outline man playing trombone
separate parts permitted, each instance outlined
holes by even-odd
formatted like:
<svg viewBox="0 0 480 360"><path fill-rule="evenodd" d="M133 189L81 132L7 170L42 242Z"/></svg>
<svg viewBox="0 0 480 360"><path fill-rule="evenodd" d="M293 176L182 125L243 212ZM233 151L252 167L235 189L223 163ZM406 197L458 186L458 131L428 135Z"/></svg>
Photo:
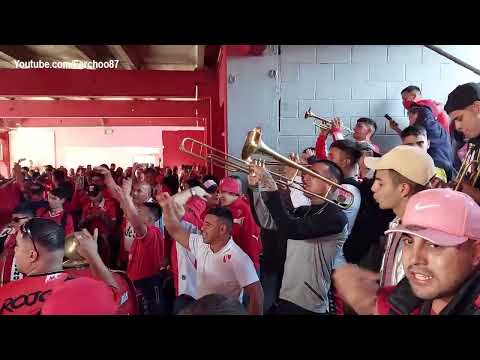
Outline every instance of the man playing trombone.
<svg viewBox="0 0 480 360"><path fill-rule="evenodd" d="M347 237L347 218L343 211L331 201L336 193L328 183L321 178L326 178L337 184L341 184L343 176L338 166L329 160L319 160L312 164L310 169L320 176L315 177L307 173L303 175L303 183L306 194L311 200L311 206L302 206L292 210L287 210L281 200L277 185L271 174L262 167L255 164L251 165L248 179L250 187L262 193L265 206L260 206L259 211L268 211L277 228L288 236L286 257L278 305L271 313L276 314L327 314L329 309L328 294L330 286L332 269L338 242L343 242Z"/></svg>

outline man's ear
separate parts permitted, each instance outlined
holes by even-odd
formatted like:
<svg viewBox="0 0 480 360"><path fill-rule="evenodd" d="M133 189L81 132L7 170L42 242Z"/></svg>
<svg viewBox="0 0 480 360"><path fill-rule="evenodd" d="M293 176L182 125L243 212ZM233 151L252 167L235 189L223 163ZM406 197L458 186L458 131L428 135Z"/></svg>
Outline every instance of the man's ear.
<svg viewBox="0 0 480 360"><path fill-rule="evenodd" d="M474 266L477 267L480 263L480 241L478 240L473 240L473 244L472 244L474 252Z"/></svg>
<svg viewBox="0 0 480 360"><path fill-rule="evenodd" d="M428 138L427 143L427 149L429 149L431 144L430 140Z"/></svg>
<svg viewBox="0 0 480 360"><path fill-rule="evenodd" d="M410 185L406 183L402 183L400 184L399 185L400 191L402 195L402 196L407 197L409 196L412 190L412 189Z"/></svg>

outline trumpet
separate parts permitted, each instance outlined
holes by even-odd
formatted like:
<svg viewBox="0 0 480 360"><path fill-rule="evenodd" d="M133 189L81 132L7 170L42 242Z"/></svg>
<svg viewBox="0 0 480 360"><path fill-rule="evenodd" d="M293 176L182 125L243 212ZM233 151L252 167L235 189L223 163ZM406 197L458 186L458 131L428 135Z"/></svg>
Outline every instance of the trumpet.
<svg viewBox="0 0 480 360"><path fill-rule="evenodd" d="M463 183L466 182L473 186L477 183L480 177L480 147L470 142L469 146L468 151L463 161L458 174L454 181L456 184L454 190L458 191Z"/></svg>
<svg viewBox="0 0 480 360"><path fill-rule="evenodd" d="M304 119L313 118L319 121L317 123L314 119L313 121L314 125L320 129L330 131L333 125L332 121L322 118L318 116L314 113L311 111L311 107L305 112ZM341 127L342 131L346 132L349 135L353 134L353 130L347 127L342 125Z"/></svg>

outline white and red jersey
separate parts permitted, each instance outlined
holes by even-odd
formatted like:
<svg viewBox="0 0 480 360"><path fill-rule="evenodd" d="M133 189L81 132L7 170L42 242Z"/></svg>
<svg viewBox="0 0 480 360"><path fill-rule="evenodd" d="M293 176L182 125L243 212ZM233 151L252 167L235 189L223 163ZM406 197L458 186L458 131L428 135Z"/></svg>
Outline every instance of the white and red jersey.
<svg viewBox="0 0 480 360"><path fill-rule="evenodd" d="M204 243L204 238L200 235L191 234L189 240L189 247L197 262L197 299L210 294L221 294L229 298L241 300L243 295L243 288L249 285L259 281L258 276L253 263L249 256L230 238L226 245L221 249L215 253L211 249L209 244Z"/></svg>
<svg viewBox="0 0 480 360"><path fill-rule="evenodd" d="M197 298L196 260L192 252L188 250L176 241L174 239L174 243L171 248L170 257L171 271L174 278L174 285L176 292L176 297L185 294ZM200 234L200 230L194 225L187 221L182 220L181 224L185 231L195 234Z"/></svg>

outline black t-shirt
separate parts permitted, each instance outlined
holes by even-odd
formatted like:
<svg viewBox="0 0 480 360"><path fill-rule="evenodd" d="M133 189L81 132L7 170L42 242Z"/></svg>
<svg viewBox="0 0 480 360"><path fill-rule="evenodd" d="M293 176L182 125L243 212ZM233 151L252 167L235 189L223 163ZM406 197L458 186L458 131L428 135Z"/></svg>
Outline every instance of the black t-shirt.
<svg viewBox="0 0 480 360"><path fill-rule="evenodd" d="M378 204L373 197L373 193L371 189L374 179L368 179L358 184L361 195L361 204L356 219L355 223L349 236L344 245L343 249L345 257L348 262L358 264L361 258L366 255L372 245L379 243L380 238L388 228L388 224L396 217L392 210L384 210L379 208Z"/></svg>

